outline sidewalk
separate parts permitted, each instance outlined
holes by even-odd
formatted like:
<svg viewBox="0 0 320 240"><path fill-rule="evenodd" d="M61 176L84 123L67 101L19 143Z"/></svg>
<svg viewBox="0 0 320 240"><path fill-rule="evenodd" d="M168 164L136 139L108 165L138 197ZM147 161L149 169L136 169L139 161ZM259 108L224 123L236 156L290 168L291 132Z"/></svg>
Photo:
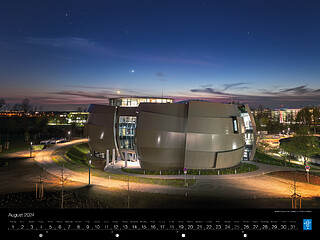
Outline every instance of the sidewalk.
<svg viewBox="0 0 320 240"><path fill-rule="evenodd" d="M248 178L266 174L271 172L280 171L296 171L296 168L285 167L265 164L254 162L245 161L244 163L252 164L258 166L259 169L251 172L243 173L220 175L191 175L187 174L186 177L181 170L181 175L152 175L136 174L126 173L121 171L121 167L124 167L124 161L119 160L115 165L110 165L106 172L124 175L146 178L163 179L201 179L233 179ZM61 173L61 166L57 165L52 161L51 156L57 149L62 147L75 145L76 144L83 143L89 141L86 139L80 139L82 140L77 140L53 146L47 149L42 150L42 152L38 153L35 159L38 164L43 167L54 175L59 176ZM64 169L64 172L75 178L80 177L79 181L83 181L83 174L68 169ZM96 177L99 179L104 179L106 178ZM92 175L91 178L95 178ZM112 181L118 181L117 179Z"/></svg>
<svg viewBox="0 0 320 240"><path fill-rule="evenodd" d="M83 143L89 141L86 139L78 140L61 144L42 150L35 158L36 163L46 171L53 175L58 177L61 176L61 172L63 168L63 171L64 177L67 177L68 180L80 182L85 183L89 183L89 175L73 171L62 167L57 164L51 159L51 155L60 147L71 146L76 144ZM140 183L130 182L130 190L136 191L157 193L176 194L183 194L185 188L174 187L170 186L163 185L147 184ZM90 184L110 188L120 189L125 190L128 188L128 182L124 181L109 179L102 177L90 176Z"/></svg>
<svg viewBox="0 0 320 240"><path fill-rule="evenodd" d="M251 163L259 166L259 170L253 172L237 174L223 175L186 175L187 179L196 179L196 184L188 188L163 185L149 184L115 180L102 177L91 176L91 184L117 190L123 190L127 191L129 185L130 191L134 191L165 194L183 196L187 196L202 197L226 198L230 199L267 198L291 197L292 193L291 189L292 181L272 177L264 174L275 171L288 171L297 169L268 165L252 162ZM80 143L87 142L87 139L84 139L61 144L42 150L35 158L36 163L48 172L56 176L60 177L62 167L55 163L51 158L51 154L60 147L69 146ZM297 183L297 187L302 195L306 197L320 196L320 186L316 186L302 183ZM64 176L71 180L88 184L88 174L77 172L64 168ZM141 175L122 173L131 176L150 178L173 179L184 179L184 175L160 175ZM109 171L120 172L120 168L116 169L109 169Z"/></svg>
<svg viewBox="0 0 320 240"><path fill-rule="evenodd" d="M264 175L271 172L284 171L302 171L304 170L289 167L285 167L273 165L263 164L264 163L250 162L246 161L242 163L246 163L254 165L255 165L259 167L259 169L251 172L243 173L232 174L218 175L191 175L187 174L185 177L182 170L180 175L152 175L136 174L126 173L122 171L121 171L120 167L112 169L113 168L109 168L106 172L114 173L119 174L123 174L131 176L150 178L167 179L186 179L184 178L191 179L195 179L193 178L200 179L236 179L247 178L256 177L260 175Z"/></svg>

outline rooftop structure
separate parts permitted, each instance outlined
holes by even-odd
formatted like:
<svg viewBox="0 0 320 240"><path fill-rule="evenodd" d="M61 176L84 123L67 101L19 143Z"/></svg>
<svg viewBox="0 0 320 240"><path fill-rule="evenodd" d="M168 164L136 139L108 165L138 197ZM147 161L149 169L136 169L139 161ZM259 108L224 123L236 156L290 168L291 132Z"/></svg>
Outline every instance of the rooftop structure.
<svg viewBox="0 0 320 240"><path fill-rule="evenodd" d="M171 98L147 97L120 97L118 98L110 98L109 101L109 105L111 106L130 107L138 107L140 103L173 103L174 101L175 100Z"/></svg>

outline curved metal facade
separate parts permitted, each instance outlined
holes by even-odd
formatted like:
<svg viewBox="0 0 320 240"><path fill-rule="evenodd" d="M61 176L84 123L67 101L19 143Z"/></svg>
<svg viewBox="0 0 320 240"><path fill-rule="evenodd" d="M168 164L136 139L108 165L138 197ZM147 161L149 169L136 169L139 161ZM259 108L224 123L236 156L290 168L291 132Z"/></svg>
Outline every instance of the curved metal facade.
<svg viewBox="0 0 320 240"><path fill-rule="evenodd" d="M118 149L115 138L115 127L114 129L116 118L117 112L117 108L112 106L101 105L91 104L88 110L90 114L88 119L87 124L85 124L84 132L84 136L89 137L89 143L92 150L101 153L105 153L107 149Z"/></svg>
<svg viewBox="0 0 320 240"><path fill-rule="evenodd" d="M210 169L231 167L239 164L242 156L245 144L244 137L244 125L237 106L217 103L191 101L186 104L160 104L156 106L151 104L140 104L136 134L136 145L138 157L141 167L145 169L177 169L185 167L189 169ZM237 125L237 132L234 131L233 120Z"/></svg>
<svg viewBox="0 0 320 240"><path fill-rule="evenodd" d="M146 169L176 169L184 167L185 141L185 132L187 125L187 105L183 104L140 104L136 131L136 150L138 158L140 161L141 168Z"/></svg>
<svg viewBox="0 0 320 240"><path fill-rule="evenodd" d="M125 110L119 107L98 105L91 105L89 109L90 115L86 125L84 134L90 138L90 145L92 150L100 152L105 152L115 148L117 152L122 151L117 143L119 140L116 129L118 120L120 115L133 115L137 116L135 139L135 150L142 169L152 170L171 169L181 169L185 167L189 169L215 169L232 167L239 164L242 157L245 144L244 134L245 130L243 120L236 105L206 102L190 101L186 104L172 103L155 104L153 103L141 103L135 112L131 109Z"/></svg>

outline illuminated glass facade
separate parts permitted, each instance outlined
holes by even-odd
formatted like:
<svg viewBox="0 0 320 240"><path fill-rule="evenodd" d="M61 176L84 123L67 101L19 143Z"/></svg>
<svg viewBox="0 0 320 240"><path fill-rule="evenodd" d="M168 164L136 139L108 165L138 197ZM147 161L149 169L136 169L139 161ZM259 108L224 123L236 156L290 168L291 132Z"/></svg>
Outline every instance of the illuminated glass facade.
<svg viewBox="0 0 320 240"><path fill-rule="evenodd" d="M241 105L243 106L239 106L239 109L244 122L245 132L245 140L246 146L244 151L243 160L250 160L252 154L254 154L255 150L254 151L255 145L255 130L253 126L253 123L248 111L249 107L248 110L245 106Z"/></svg>
<svg viewBox="0 0 320 240"><path fill-rule="evenodd" d="M118 122L116 128L118 135L118 145L121 150L135 150L135 143L134 141L136 128L136 122L137 118L136 115L136 111L130 113L121 111L126 114L122 116L119 112ZM146 97L122 97L118 98L109 98L109 106L125 107L127 110L138 107L140 103L173 103L174 99L168 98Z"/></svg>
<svg viewBox="0 0 320 240"><path fill-rule="evenodd" d="M169 98L165 98L147 97L122 97L120 98L110 98L109 101L109 105L111 106L130 107L138 107L140 103L173 103L174 99Z"/></svg>
<svg viewBox="0 0 320 240"><path fill-rule="evenodd" d="M132 116L120 116L119 119L118 131L119 137L119 147L122 149L134 149L134 141L136 125L136 117Z"/></svg>

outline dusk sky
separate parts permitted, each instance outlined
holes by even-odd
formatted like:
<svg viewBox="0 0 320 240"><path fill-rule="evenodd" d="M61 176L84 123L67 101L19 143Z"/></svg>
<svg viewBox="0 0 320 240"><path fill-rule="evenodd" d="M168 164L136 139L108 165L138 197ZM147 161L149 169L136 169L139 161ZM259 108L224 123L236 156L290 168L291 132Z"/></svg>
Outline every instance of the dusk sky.
<svg viewBox="0 0 320 240"><path fill-rule="evenodd" d="M11 104L18 103L28 96L32 105L43 105L43 110L67 110L80 104L101 103L108 103L108 98L120 96L159 96L170 97L181 100L194 98L220 102L240 101L254 107L261 104L267 107L297 107L320 104L320 2L316 0L312 1L256 0L248 1L238 0L204 1L174 0L166 1L106 0L92 1L76 0L72 1L52 0L26 1L2 0L0 5L0 96Z"/></svg>

